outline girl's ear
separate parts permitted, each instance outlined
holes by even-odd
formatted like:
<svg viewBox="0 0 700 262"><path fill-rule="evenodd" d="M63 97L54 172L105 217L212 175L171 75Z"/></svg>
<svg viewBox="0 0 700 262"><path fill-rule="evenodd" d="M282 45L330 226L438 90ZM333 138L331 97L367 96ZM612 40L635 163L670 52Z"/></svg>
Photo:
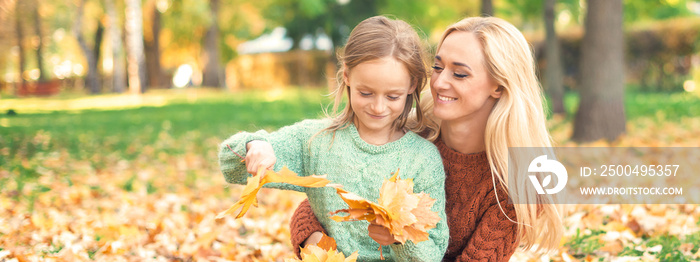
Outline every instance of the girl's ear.
<svg viewBox="0 0 700 262"><path fill-rule="evenodd" d="M349 78L348 74L347 67L346 65L343 65L344 69L343 67L343 82L345 86L349 86Z"/></svg>
<svg viewBox="0 0 700 262"><path fill-rule="evenodd" d="M408 94L410 95L415 93L417 88L415 85L411 87L410 88Z"/></svg>

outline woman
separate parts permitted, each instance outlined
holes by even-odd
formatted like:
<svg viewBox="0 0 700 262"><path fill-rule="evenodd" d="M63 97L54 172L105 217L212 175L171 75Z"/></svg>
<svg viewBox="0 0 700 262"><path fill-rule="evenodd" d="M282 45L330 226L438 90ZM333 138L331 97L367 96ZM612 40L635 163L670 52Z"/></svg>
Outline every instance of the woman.
<svg viewBox="0 0 700 262"><path fill-rule="evenodd" d="M432 99L425 99L429 104L425 105L426 119L434 121L435 132L426 132L425 136L437 146L443 159L446 175L446 210L451 238L443 261L507 261L519 245L526 250L534 247L541 252L557 248L562 235L561 216L551 197L538 196L532 187L526 187L527 174L519 174L508 180L508 168L526 166L531 159L509 159L516 164L509 166L508 147L530 147L549 148L553 144L545 125L545 112L542 93L535 72L535 63L531 49L521 33L511 24L501 19L492 17L471 17L455 23L446 30L438 45L430 83ZM316 243L319 233L324 231L304 201L299 207L291 220L292 245L297 246ZM370 235L377 241L391 241L392 237L377 227L370 227Z"/></svg>

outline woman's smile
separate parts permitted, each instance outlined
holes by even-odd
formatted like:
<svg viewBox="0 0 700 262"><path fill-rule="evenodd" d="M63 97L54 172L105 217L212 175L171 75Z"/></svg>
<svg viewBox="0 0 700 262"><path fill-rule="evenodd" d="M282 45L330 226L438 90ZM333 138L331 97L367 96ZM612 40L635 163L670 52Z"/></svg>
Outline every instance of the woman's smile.
<svg viewBox="0 0 700 262"><path fill-rule="evenodd" d="M457 99L457 98L445 96L438 94L437 97L437 99L441 102L445 103L453 101L456 101Z"/></svg>

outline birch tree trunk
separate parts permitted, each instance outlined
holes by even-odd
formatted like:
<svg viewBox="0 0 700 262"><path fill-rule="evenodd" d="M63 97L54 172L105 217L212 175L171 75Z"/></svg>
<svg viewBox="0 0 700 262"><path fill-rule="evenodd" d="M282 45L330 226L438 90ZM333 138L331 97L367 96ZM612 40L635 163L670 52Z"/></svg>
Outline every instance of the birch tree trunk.
<svg viewBox="0 0 700 262"><path fill-rule="evenodd" d="M111 43L113 62L113 74L112 72L113 91L117 93L122 93L125 91L126 83L124 54L122 38L121 27L116 11L114 0L105 0L105 7L108 18L108 33Z"/></svg>
<svg viewBox="0 0 700 262"><path fill-rule="evenodd" d="M127 56L127 62L128 82L130 93L135 94L139 94L146 91L146 73L143 38L143 18L140 0L125 0L126 8L126 17L125 21L127 37L126 36Z"/></svg>

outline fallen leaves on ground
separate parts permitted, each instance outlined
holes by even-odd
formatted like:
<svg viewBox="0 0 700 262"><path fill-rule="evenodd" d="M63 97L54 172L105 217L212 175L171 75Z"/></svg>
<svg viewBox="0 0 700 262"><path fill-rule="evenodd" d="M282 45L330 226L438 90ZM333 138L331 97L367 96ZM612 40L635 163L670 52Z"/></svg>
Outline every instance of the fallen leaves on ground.
<svg viewBox="0 0 700 262"><path fill-rule="evenodd" d="M244 189L240 200L238 201L228 209L218 214L215 218L220 219L235 212L239 207L241 210L236 216L237 219L242 217L247 212L251 205L258 207L257 195L258 191L266 184L271 183L284 183L306 187L325 187L330 181L325 178L325 175L319 176L314 175L306 177L297 176L297 174L290 170L285 166L278 172L271 170L266 170L262 168L258 170L257 175L252 176L247 179L247 183Z"/></svg>
<svg viewBox="0 0 700 262"><path fill-rule="evenodd" d="M129 157L107 150L100 152L82 152L89 157L79 157L62 147L46 148L56 139L50 132L40 131L35 133L31 143L11 148L0 148L0 157L4 160L0 171L0 261L281 261L294 256L290 241L289 220L299 202L306 197L302 193L263 188L258 193L259 208L251 209L240 219L228 216L220 220L215 219L216 213L227 208L232 195L242 195L244 186L227 185L218 169L216 150L222 139L201 137L201 133L193 131L177 137L165 132L159 134L160 141L155 144L143 143L122 137L106 137L100 146L105 147L126 141L130 144ZM514 261L700 261L700 205L635 205L576 205L564 221L565 231L559 250L549 255L536 255L520 250L512 257ZM700 146L700 118L686 118L677 123L642 119L628 121L628 134L607 146ZM572 129L569 123L555 123L562 127L552 129L552 136L563 146L586 146L567 141ZM602 250L608 242L616 242L622 245L622 252L613 244ZM37 148L44 149L28 157L20 157ZM96 143L82 136L76 143Z"/></svg>

